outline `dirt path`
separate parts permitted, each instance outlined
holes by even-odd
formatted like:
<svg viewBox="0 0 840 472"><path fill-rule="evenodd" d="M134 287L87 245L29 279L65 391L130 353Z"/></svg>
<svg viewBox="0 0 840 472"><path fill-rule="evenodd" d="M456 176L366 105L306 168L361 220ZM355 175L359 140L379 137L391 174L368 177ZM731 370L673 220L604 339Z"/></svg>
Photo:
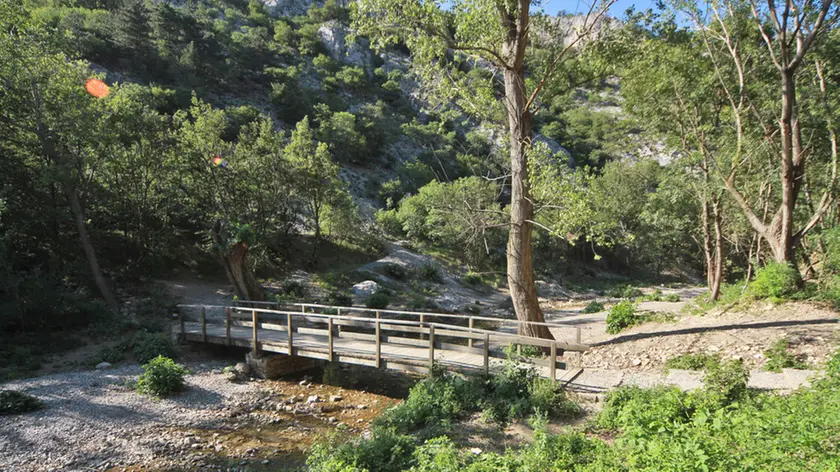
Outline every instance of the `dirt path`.
<svg viewBox="0 0 840 472"><path fill-rule="evenodd" d="M605 321L608 312L580 314L581 303L557 305L547 312L547 319L571 323L581 328L583 342L594 346L584 357L584 368L617 369L638 372L662 370L668 358L682 354L703 352L720 354L724 358L741 358L751 369L763 366L766 360L763 353L773 342L781 338L788 338L793 354L800 356L808 363L817 366L823 363L837 348L840 341L840 318L835 311L808 303L765 304L755 306L747 310L712 311L704 315L683 314L680 310L683 303L654 302L658 311L670 311L676 317L673 322L649 322L614 335L607 334ZM642 303L641 309L651 309L651 303Z"/></svg>

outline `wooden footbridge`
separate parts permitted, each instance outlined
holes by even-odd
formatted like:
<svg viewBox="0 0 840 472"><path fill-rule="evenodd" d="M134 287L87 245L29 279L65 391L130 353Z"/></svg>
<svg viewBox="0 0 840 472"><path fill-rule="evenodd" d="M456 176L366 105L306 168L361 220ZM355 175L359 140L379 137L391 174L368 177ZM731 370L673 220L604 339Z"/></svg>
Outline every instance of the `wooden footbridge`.
<svg viewBox="0 0 840 472"><path fill-rule="evenodd" d="M516 320L476 316L306 304L282 305L278 303L244 301L229 305L179 305L180 335L184 341L247 347L256 352L264 351L324 360L415 372L427 372L431 364L438 364L448 369L488 373L499 365L512 349L519 352L538 352L543 354L527 358L541 376L565 382L572 381L581 371L581 356L589 347L580 343L580 328L570 324L525 322ZM555 341L520 335L526 324L547 326L555 337ZM525 346L533 346L539 349L529 349Z"/></svg>

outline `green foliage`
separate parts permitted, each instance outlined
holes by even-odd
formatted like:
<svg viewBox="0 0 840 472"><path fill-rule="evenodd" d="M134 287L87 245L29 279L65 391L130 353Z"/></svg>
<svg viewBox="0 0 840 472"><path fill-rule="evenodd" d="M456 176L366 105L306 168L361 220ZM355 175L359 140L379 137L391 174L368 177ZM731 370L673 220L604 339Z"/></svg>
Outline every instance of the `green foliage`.
<svg viewBox="0 0 840 472"><path fill-rule="evenodd" d="M604 310L604 306L601 302L593 301L586 305L582 311L585 314L596 313L600 312Z"/></svg>
<svg viewBox="0 0 840 472"><path fill-rule="evenodd" d="M390 277L397 280L404 280L408 276L408 272L404 266L400 264L394 263L387 263L383 268L384 273Z"/></svg>
<svg viewBox="0 0 840 472"><path fill-rule="evenodd" d="M390 298L385 292L379 291L368 296L365 300L365 307L372 309L383 309L387 308L390 303Z"/></svg>
<svg viewBox="0 0 840 472"><path fill-rule="evenodd" d="M728 404L743 397L747 391L747 383L749 376L749 372L741 360L731 360L721 363L710 363L706 365L704 381L707 390L713 394L724 404Z"/></svg>
<svg viewBox="0 0 840 472"><path fill-rule="evenodd" d="M773 372L781 372L783 368L802 369L807 369L808 365L800 358L789 351L789 341L785 338L780 338L772 343L770 347L763 352L767 360L764 369Z"/></svg>
<svg viewBox="0 0 840 472"><path fill-rule="evenodd" d="M5 415L13 415L26 413L38 410L44 407L43 402L35 397L20 391L10 390L0 390L0 416Z"/></svg>
<svg viewBox="0 0 840 472"><path fill-rule="evenodd" d="M97 364L102 362L106 362L111 364L115 364L124 360L126 353L126 346L123 342L118 344L102 347L98 352L93 363L91 364Z"/></svg>
<svg viewBox="0 0 840 472"><path fill-rule="evenodd" d="M144 364L160 356L171 357L174 353L174 349L169 333L154 333L146 331L139 331L132 336L129 343L135 358L139 363Z"/></svg>
<svg viewBox="0 0 840 472"><path fill-rule="evenodd" d="M187 369L180 365L175 363L172 359L162 356L157 356L141 367L145 370L140 376L137 382L136 387L137 392L143 394L147 394L159 397L169 395L183 390L185 386L184 378L188 373Z"/></svg>
<svg viewBox="0 0 840 472"><path fill-rule="evenodd" d="M330 293L328 299L328 304L335 306L343 306L347 307L352 306L353 302L352 295L348 293L338 291L334 291Z"/></svg>
<svg viewBox="0 0 840 472"><path fill-rule="evenodd" d="M789 264L779 263L772 262L766 265L757 272L755 280L750 283L748 289L747 293L754 298L763 299L779 300L792 295L798 291L802 283L801 278L797 269Z"/></svg>
<svg viewBox="0 0 840 472"><path fill-rule="evenodd" d="M678 302L682 299L681 298L678 294L673 293L671 294L667 294L662 297L662 301L676 303L674 302Z"/></svg>
<svg viewBox="0 0 840 472"><path fill-rule="evenodd" d="M610 334L615 334L625 329L641 322L642 318L636 315L636 309L635 304L629 301L622 301L611 308L606 320L607 329L605 330Z"/></svg>
<svg viewBox="0 0 840 472"><path fill-rule="evenodd" d="M281 298L293 300L301 300L306 298L308 294L308 288L303 282L292 280L284 282L281 288Z"/></svg>
<svg viewBox="0 0 840 472"><path fill-rule="evenodd" d="M438 284L443 283L443 277L439 266L433 263L424 263L419 269L419 275L421 279Z"/></svg>
<svg viewBox="0 0 840 472"><path fill-rule="evenodd" d="M668 358L666 362L666 368L669 369L696 370L704 370L713 365L714 364L720 364L720 356L715 354L699 353L688 353Z"/></svg>
<svg viewBox="0 0 840 472"><path fill-rule="evenodd" d="M470 271L469 271L463 276L462 276L460 280L463 285L475 288L480 286L484 283L482 278L480 274Z"/></svg>
<svg viewBox="0 0 840 472"><path fill-rule="evenodd" d="M606 292L606 295L615 298L634 299L643 296L643 292L639 288L629 285L624 285L622 286L617 286L612 288Z"/></svg>

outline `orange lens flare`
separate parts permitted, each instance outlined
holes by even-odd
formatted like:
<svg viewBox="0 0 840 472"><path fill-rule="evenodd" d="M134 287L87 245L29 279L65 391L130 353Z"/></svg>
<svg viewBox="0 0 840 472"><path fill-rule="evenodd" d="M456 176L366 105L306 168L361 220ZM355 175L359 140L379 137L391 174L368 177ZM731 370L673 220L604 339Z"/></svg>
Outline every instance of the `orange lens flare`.
<svg viewBox="0 0 840 472"><path fill-rule="evenodd" d="M92 78L87 80L85 87L86 91L91 95L98 98L103 98L107 96L110 91L108 86L103 81L99 79Z"/></svg>

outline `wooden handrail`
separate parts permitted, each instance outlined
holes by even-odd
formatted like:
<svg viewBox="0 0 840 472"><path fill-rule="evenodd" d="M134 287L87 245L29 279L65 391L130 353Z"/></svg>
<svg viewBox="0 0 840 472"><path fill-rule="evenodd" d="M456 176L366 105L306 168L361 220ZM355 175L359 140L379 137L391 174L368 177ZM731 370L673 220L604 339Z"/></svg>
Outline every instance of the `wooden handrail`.
<svg viewBox="0 0 840 472"><path fill-rule="evenodd" d="M509 323L570 329L575 327L566 324L558 323L528 321L480 316L443 313L407 311L382 309L380 310L361 307L345 306L341 307L328 305L301 303L290 303L285 305L315 308L328 309L338 309L372 313L381 312L379 313L397 314L423 317L427 316L436 317L443 317L463 319L469 319L502 323ZM284 302L251 301L247 300L232 300L236 304L284 305Z"/></svg>
<svg viewBox="0 0 840 472"><path fill-rule="evenodd" d="M442 336L449 336L470 339L481 339L485 334L499 341L506 340L512 344L524 344L550 348L554 346L566 351L583 352L588 350L589 346L577 343L570 343L562 341L553 341L540 338L502 333L494 331L442 323L411 321L413 320L385 320L370 318L318 313L307 313L292 311L273 310L254 308L230 307L215 305L188 305L178 305L179 308L201 308L203 313L207 308L218 308L231 309L243 313L251 312L251 317L244 316L238 319L255 318L257 313L262 313L268 315L286 315L287 327L291 325L292 317L321 318L325 320L337 320L350 321L373 324L380 322L386 325L392 325L413 326L423 328L429 328L434 327L450 331L460 331L471 335L457 336L449 334ZM292 336L290 332L290 342Z"/></svg>

